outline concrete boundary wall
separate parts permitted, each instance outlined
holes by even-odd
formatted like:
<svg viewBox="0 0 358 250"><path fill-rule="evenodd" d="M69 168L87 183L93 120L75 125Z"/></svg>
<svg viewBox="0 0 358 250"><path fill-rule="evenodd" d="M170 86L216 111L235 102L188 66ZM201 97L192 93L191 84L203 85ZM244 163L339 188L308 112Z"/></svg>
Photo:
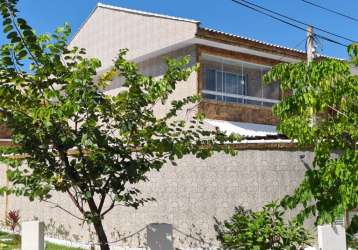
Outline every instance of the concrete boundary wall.
<svg viewBox="0 0 358 250"><path fill-rule="evenodd" d="M106 217L105 226L111 241L134 234L120 245L130 247L144 247L146 236L144 231L135 234L138 230L151 223L164 223L173 224L178 231L173 231L174 248L182 249L218 246L214 226L215 222L214 217L220 220L228 219L233 213L235 207L240 205L253 209L258 209L269 201L278 199L293 191L303 178L306 168L312 161L312 153L303 151L286 150L241 150L235 158L219 152L207 160L201 160L191 156L187 156L177 162L177 166L167 165L159 172L153 172L149 174L149 182L137 185L146 197L154 197L158 201L149 203L137 210L131 208L119 207L114 210ZM25 198L20 198L9 196L7 203L7 210L19 209L23 220L39 219L45 222L47 237L77 242L88 242L95 237L92 230L67 214L49 204L36 202L30 202ZM76 209L66 195L56 193L52 200L65 206L69 210L76 213ZM0 168L1 179L0 184L4 186L5 178L4 168ZM1 205L0 209L1 215L5 216L5 206ZM5 203L5 197L0 197L0 205Z"/></svg>

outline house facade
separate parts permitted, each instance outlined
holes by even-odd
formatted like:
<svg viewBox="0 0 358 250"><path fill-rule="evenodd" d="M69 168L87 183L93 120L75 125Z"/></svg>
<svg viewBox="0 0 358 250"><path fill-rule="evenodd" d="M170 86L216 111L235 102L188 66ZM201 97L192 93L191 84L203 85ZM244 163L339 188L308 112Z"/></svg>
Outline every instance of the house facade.
<svg viewBox="0 0 358 250"><path fill-rule="evenodd" d="M216 127L228 133L238 133L246 138L235 146L239 153L234 157L219 153L206 160L201 160L189 155L178 161L176 166L168 164L159 172L150 173L149 182L140 184L138 188L148 197L153 197L158 201L149 203L137 210L131 208L117 207L106 218L105 227L115 245L133 247L145 247L145 231L140 229L151 223L166 223L173 224L174 246L178 249L213 247L218 245L214 228L215 218L221 220L229 218L233 213L235 207L240 205L257 210L267 202L278 199L292 192L302 179L307 167L313 161L311 152L301 150L293 143L277 133L275 127L278 121L272 112L272 107L286 93L281 93L277 82L265 86L262 81L262 76L273 66L282 62L296 63L306 59L305 52L205 28L198 21L126 9L102 4L98 5L72 39L71 45L86 48L89 57L99 58L102 62L101 72L109 69L119 50L125 48L129 50L126 58L137 63L143 74L160 78L166 71L164 58L191 55L191 65L199 64L199 70L191 75L188 81L178 84L176 91L170 96L168 102L196 94L201 94L203 99L198 106L189 107L180 114L180 118L188 119L198 111L206 115L205 125L212 128ZM29 203L26 199L9 196L0 198L1 202L0 213L5 216L6 212L12 209L19 209L24 219L38 218L45 221L47 233L52 237L85 243L91 241L91 231L63 211L55 208L49 204L35 202ZM67 196L63 194L54 194L54 201L60 201L70 211L76 211ZM110 96L122 91L121 81L118 77L106 91ZM0 135L0 143L9 144L9 133L2 129ZM159 116L168 109L168 105L158 105L155 110ZM0 185L6 185L5 167L0 170L3 177L0 181Z"/></svg>

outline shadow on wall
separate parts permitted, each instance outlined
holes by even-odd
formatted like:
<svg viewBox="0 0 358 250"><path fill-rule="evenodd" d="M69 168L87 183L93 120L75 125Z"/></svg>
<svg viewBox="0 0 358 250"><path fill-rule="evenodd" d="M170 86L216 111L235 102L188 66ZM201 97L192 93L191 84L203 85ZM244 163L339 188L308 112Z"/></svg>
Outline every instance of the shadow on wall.
<svg viewBox="0 0 358 250"><path fill-rule="evenodd" d="M155 250L173 250L196 249L207 250L215 248L218 248L215 239L205 237L201 229L197 228L193 223L187 233L170 224L164 223L152 223L133 233L123 234L118 232L118 228L114 229L116 231L111 234L112 238L117 239L117 240L112 241L114 247L115 246L139 248Z"/></svg>
<svg viewBox="0 0 358 250"><path fill-rule="evenodd" d="M82 240L83 240L84 237L76 234L70 234L71 230L71 226L67 226L67 228L65 225L56 223L54 219L52 218L51 217L48 223L45 223L45 232L47 236L59 239L68 240L78 242ZM36 218L34 218L34 220L39 220Z"/></svg>
<svg viewBox="0 0 358 250"><path fill-rule="evenodd" d="M45 232L46 236L57 239L65 240L73 242L81 242L86 244L90 244L96 241L96 233L88 228L88 232L89 238L87 238L83 235L73 234L70 233L72 230L71 226L66 226L63 224L56 223L55 219L50 218L49 222L45 224ZM147 244L146 240L147 236L146 232L145 227L133 233L130 232L126 233L121 233L117 228L113 228L110 234L112 241L113 245L124 245L127 247L146 248ZM33 220L39 220L35 216Z"/></svg>
<svg viewBox="0 0 358 250"><path fill-rule="evenodd" d="M147 247L147 241L146 243L147 236L146 227L144 227L140 229L133 233L129 232L127 233L123 233L117 228L113 228L111 234L110 234L112 239L115 239L112 241L114 245L125 245L126 247L145 248Z"/></svg>
<svg viewBox="0 0 358 250"><path fill-rule="evenodd" d="M216 239L212 238L209 238L205 236L201 229L192 224L191 227L187 233L173 226L173 231L175 236L173 238L174 243L175 241L175 245L181 245L186 247L184 248L175 248L175 250L183 250L187 248L197 248L203 250L207 250L215 248L218 248L218 244Z"/></svg>
<svg viewBox="0 0 358 250"><path fill-rule="evenodd" d="M206 237L201 229L192 224L188 231L181 230L171 224L163 223L152 223L133 233L120 233L118 228L113 228L111 235L112 240L110 245L116 249L131 248L136 249L169 250L200 249L202 250L219 249L216 239ZM71 226L66 226L56 222L54 218L50 218L44 229L46 236L57 239L85 244L89 246L91 244L96 244L95 238L97 237L94 234L90 235L90 241L83 235L79 235L71 234ZM38 221L38 218L34 217L32 221Z"/></svg>

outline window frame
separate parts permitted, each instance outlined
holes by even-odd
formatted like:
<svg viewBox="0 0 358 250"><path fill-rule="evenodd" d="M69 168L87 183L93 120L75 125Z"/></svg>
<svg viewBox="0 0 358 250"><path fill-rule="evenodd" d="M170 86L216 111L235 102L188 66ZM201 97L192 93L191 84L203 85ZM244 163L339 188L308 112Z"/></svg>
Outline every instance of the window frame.
<svg viewBox="0 0 358 250"><path fill-rule="evenodd" d="M250 96L246 94L248 85L249 84L247 75L245 75L239 74L235 72L227 71L221 69L209 68L208 68L204 70L204 72L203 83L201 91L202 94L212 95L215 96L215 99L206 98L204 97L205 100L211 100L220 101L226 103L242 104L247 105L252 105L260 107L266 107L268 106L263 104L267 103L265 104L271 104L273 105L278 103L281 101L278 99L271 99L259 97ZM218 91L217 88L217 74L222 71L223 76L226 74L231 74L241 78L242 79L243 77L245 82L244 87L244 94L237 94L227 93L223 91ZM216 91L205 89L206 73L207 70L211 70L215 71L215 87ZM230 98L234 98L238 100L238 102L231 102L224 100L224 97ZM247 101L251 101L258 102L261 104L259 105L247 103ZM261 82L261 93L263 88ZM216 98L221 96L221 99ZM225 77L222 78L225 79Z"/></svg>

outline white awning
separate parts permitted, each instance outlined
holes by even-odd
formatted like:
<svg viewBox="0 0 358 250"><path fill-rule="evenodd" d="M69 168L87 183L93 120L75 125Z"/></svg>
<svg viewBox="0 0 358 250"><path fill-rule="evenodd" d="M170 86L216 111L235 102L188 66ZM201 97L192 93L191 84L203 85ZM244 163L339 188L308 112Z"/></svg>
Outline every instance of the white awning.
<svg viewBox="0 0 358 250"><path fill-rule="evenodd" d="M208 125L212 126L213 127L217 127L219 130L228 134L232 134L232 133L247 137L265 136L272 135L277 135L276 126L259 124L249 123L236 122L230 121L219 120L205 119L204 122Z"/></svg>
<svg viewBox="0 0 358 250"><path fill-rule="evenodd" d="M0 138L0 142L11 142L12 140L13 139L4 138Z"/></svg>

